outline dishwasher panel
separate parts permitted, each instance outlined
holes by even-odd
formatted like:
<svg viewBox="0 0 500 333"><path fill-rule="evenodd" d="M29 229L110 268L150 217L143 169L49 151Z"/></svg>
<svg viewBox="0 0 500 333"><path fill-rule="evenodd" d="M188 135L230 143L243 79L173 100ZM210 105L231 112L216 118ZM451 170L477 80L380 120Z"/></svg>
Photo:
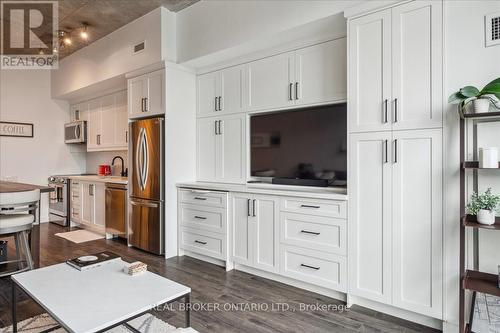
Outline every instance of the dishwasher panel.
<svg viewBox="0 0 500 333"><path fill-rule="evenodd" d="M126 229L127 205L127 189L126 185L120 184L106 184L106 194L105 199L106 203L105 216L105 225L106 233L125 238L127 237Z"/></svg>

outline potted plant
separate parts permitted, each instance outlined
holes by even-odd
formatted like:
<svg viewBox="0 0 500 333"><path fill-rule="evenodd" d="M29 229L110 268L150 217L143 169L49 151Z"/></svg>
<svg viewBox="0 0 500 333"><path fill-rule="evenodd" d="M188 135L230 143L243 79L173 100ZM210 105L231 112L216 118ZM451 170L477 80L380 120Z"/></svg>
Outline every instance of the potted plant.
<svg viewBox="0 0 500 333"><path fill-rule="evenodd" d="M470 202L467 205L467 212L472 215L476 215L478 223L487 225L491 225L495 223L495 210L500 202L500 196L491 193L491 188L488 188L485 193L480 195L475 192L472 194Z"/></svg>
<svg viewBox="0 0 500 333"><path fill-rule="evenodd" d="M500 97L500 78L497 78L489 83L481 90L473 86L467 86L462 88L458 91L449 96L448 102L452 104L460 104L459 112L463 113L463 109L469 102L473 101L473 104L475 113L488 112L491 103L498 105Z"/></svg>

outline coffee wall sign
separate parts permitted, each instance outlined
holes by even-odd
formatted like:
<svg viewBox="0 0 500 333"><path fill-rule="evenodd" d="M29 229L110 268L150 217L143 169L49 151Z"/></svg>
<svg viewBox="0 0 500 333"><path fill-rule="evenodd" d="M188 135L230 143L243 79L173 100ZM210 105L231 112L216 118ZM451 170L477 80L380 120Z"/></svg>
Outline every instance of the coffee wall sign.
<svg viewBox="0 0 500 333"><path fill-rule="evenodd" d="M15 137L33 137L33 124L29 123L12 122L0 121L0 136Z"/></svg>

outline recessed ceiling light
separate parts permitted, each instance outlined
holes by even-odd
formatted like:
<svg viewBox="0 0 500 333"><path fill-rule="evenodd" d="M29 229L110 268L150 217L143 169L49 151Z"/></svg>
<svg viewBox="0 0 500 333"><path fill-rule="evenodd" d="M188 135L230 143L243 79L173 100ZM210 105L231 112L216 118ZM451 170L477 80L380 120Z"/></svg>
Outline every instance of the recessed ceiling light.
<svg viewBox="0 0 500 333"><path fill-rule="evenodd" d="M72 41L69 37L65 37L63 40L65 45L71 45L72 43Z"/></svg>

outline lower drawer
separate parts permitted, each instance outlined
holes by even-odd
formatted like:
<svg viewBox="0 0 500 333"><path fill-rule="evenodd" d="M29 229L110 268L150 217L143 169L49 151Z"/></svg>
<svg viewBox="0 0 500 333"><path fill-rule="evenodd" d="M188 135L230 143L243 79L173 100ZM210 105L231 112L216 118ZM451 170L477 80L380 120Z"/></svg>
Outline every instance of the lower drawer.
<svg viewBox="0 0 500 333"><path fill-rule="evenodd" d="M346 257L334 254L330 254L312 250L291 246L281 245L281 274L291 278L298 279L306 282L342 292L347 292L347 262Z"/></svg>
<svg viewBox="0 0 500 333"><path fill-rule="evenodd" d="M180 248L207 256L222 260L225 260L227 252L226 245L226 237L227 236L201 230L186 228L181 228L180 235Z"/></svg>
<svg viewBox="0 0 500 333"><path fill-rule="evenodd" d="M226 234L227 232L226 222L227 218L226 217L227 213L226 209L209 207L190 205L184 204L180 204L178 212L181 226L194 228Z"/></svg>

